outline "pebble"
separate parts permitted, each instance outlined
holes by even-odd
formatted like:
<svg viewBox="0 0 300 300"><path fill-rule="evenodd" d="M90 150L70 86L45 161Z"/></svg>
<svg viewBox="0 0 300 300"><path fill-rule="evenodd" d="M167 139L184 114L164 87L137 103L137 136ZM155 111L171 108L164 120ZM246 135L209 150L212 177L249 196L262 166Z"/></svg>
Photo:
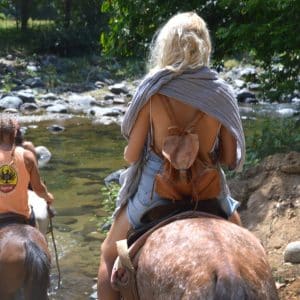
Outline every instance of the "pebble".
<svg viewBox="0 0 300 300"><path fill-rule="evenodd" d="M285 262L289 262L295 264L296 264L300 263L300 241L295 241L290 243L289 243L285 249L284 254L284 260Z"/></svg>

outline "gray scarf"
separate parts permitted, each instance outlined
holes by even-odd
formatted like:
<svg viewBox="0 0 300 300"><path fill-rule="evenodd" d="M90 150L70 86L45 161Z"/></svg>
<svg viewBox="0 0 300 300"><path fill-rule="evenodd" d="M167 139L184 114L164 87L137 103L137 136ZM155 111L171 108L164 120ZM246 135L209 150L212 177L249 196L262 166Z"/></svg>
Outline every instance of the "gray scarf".
<svg viewBox="0 0 300 300"><path fill-rule="evenodd" d="M237 154L236 171L241 171L245 157L245 143L243 130L236 99L230 86L226 82L219 78L216 72L206 67L203 67L199 69L187 70L179 74L167 69L163 69L153 74L148 74L140 84L135 93L132 101L124 117L121 130L127 140L134 125L140 110L145 105L152 95L159 93L183 102L196 108L218 119L224 126L230 130L237 141ZM145 153L145 151L138 161L131 165L121 174L120 179L121 187L116 204L117 208L114 214L115 215L118 211L136 191L139 183Z"/></svg>

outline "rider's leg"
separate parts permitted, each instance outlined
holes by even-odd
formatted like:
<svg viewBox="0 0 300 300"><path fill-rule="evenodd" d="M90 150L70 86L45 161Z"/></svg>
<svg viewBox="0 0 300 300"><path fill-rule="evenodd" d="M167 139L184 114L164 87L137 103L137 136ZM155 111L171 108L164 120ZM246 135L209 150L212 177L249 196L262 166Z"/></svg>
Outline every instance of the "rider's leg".
<svg viewBox="0 0 300 300"><path fill-rule="evenodd" d="M113 265L117 255L116 241L126 238L127 233L130 227L126 212L126 208L123 208L122 210L116 218L106 238L102 244L101 249L101 253L100 264L98 274L98 299L109 300L120 299L120 294L111 288L110 279Z"/></svg>

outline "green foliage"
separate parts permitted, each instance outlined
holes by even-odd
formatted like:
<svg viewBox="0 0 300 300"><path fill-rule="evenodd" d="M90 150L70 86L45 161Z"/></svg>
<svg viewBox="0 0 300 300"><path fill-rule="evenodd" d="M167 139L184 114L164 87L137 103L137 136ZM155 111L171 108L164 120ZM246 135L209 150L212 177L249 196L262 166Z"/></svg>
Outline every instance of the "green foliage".
<svg viewBox="0 0 300 300"><path fill-rule="evenodd" d="M102 11L109 15L108 30L102 33L100 40L105 54L115 56L121 56L145 58L147 53L147 48L156 30L160 26L172 15L179 11L199 10L199 7L203 6L206 1L193 0L187 1L180 1L178 0L162 2L158 0L150 0L146 1L140 0L128 0L130 1L120 0L113 1L107 0L103 0Z"/></svg>
<svg viewBox="0 0 300 300"><path fill-rule="evenodd" d="M13 83L12 78L13 77L12 74L8 74L10 73L6 74L5 74L2 79L1 88L2 89L6 92L9 93L16 85Z"/></svg>
<svg viewBox="0 0 300 300"><path fill-rule="evenodd" d="M293 119L279 118L269 118L267 119L259 120L256 122L251 121L245 124L245 130L247 150L247 158L246 165L253 165L257 163L266 156L281 152L284 153L291 151L300 151L300 137L299 122Z"/></svg>
<svg viewBox="0 0 300 300"><path fill-rule="evenodd" d="M7 28L0 33L4 37L6 49L14 49L16 45L17 51L23 51L25 48L30 53L34 52L39 53L53 53L63 55L80 55L84 52L89 52L100 51L99 38L102 28L105 27L106 21L105 15L101 13L100 8L103 0L91 0L87 1L83 0L74 1L44 0L30 0L28 7L28 16L35 19L42 19L50 20L48 26L31 26L22 32L19 31L19 22L22 18L20 9L22 3L28 0L6 0L0 4L0 12L10 18L17 20L14 30L14 34L11 34L12 30ZM71 4L68 10L65 5L66 1ZM16 34L17 41L11 37Z"/></svg>
<svg viewBox="0 0 300 300"><path fill-rule="evenodd" d="M284 91L290 92L295 89L299 89L299 83L297 79L300 69L300 36L295 34L299 26L298 17L300 14L300 2L296 0L251 0L247 1L231 0L221 0L217 2L219 6L224 12L223 24L221 22L215 33L218 47L216 49L216 57L220 59L225 54L230 56L239 53L251 53L254 58L262 62L262 66L266 71L260 79L263 87L263 94L271 100L278 100L280 94ZM276 91L274 93L274 87L276 87Z"/></svg>
<svg viewBox="0 0 300 300"><path fill-rule="evenodd" d="M105 65L110 73L114 75L114 77L123 80L124 78L129 79L135 79L138 77L142 77L145 73L145 64L143 60L139 60L132 58L122 58L118 59L113 57L104 56L101 60L101 64Z"/></svg>
<svg viewBox="0 0 300 300"><path fill-rule="evenodd" d="M102 10L109 15L109 27L107 31L102 32L100 40L103 50L106 55L122 57L135 57L145 59L148 46L154 33L170 16L182 11L195 11L205 19L211 32L214 48L213 56L215 60L220 61L227 57L248 57L260 61L265 69L268 80L262 77L264 92L269 97L268 92L271 87L278 86L278 91L285 90L289 92L300 87L297 79L300 69L300 35L296 34L299 26L300 1L296 0L220 0L216 1L206 0L175 1L141 0L103 0ZM273 63L281 63L284 67L284 72L274 72Z"/></svg>

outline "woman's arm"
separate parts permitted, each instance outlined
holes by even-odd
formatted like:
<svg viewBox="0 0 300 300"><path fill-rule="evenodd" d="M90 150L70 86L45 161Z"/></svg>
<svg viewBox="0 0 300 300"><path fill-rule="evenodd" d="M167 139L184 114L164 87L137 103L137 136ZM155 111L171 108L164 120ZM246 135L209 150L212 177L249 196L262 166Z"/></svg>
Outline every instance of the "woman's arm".
<svg viewBox="0 0 300 300"><path fill-rule="evenodd" d="M225 165L230 169L234 169L236 165L236 160L237 144L236 140L226 127L222 126L220 130L220 146L219 151L220 149L219 156L219 160L221 164Z"/></svg>
<svg viewBox="0 0 300 300"><path fill-rule="evenodd" d="M124 150L124 159L130 164L134 163L135 162L139 159L144 147L144 146L147 136L150 124L150 106L149 101L148 101L139 113L136 121L131 131L128 143Z"/></svg>
<svg viewBox="0 0 300 300"><path fill-rule="evenodd" d="M30 176L30 182L33 190L36 194L42 198L44 198L48 204L52 204L54 200L54 198L52 194L48 192L46 187L44 183L42 181L39 172L35 156L34 155L30 150L25 150L24 153L24 159L27 171L29 172Z"/></svg>

